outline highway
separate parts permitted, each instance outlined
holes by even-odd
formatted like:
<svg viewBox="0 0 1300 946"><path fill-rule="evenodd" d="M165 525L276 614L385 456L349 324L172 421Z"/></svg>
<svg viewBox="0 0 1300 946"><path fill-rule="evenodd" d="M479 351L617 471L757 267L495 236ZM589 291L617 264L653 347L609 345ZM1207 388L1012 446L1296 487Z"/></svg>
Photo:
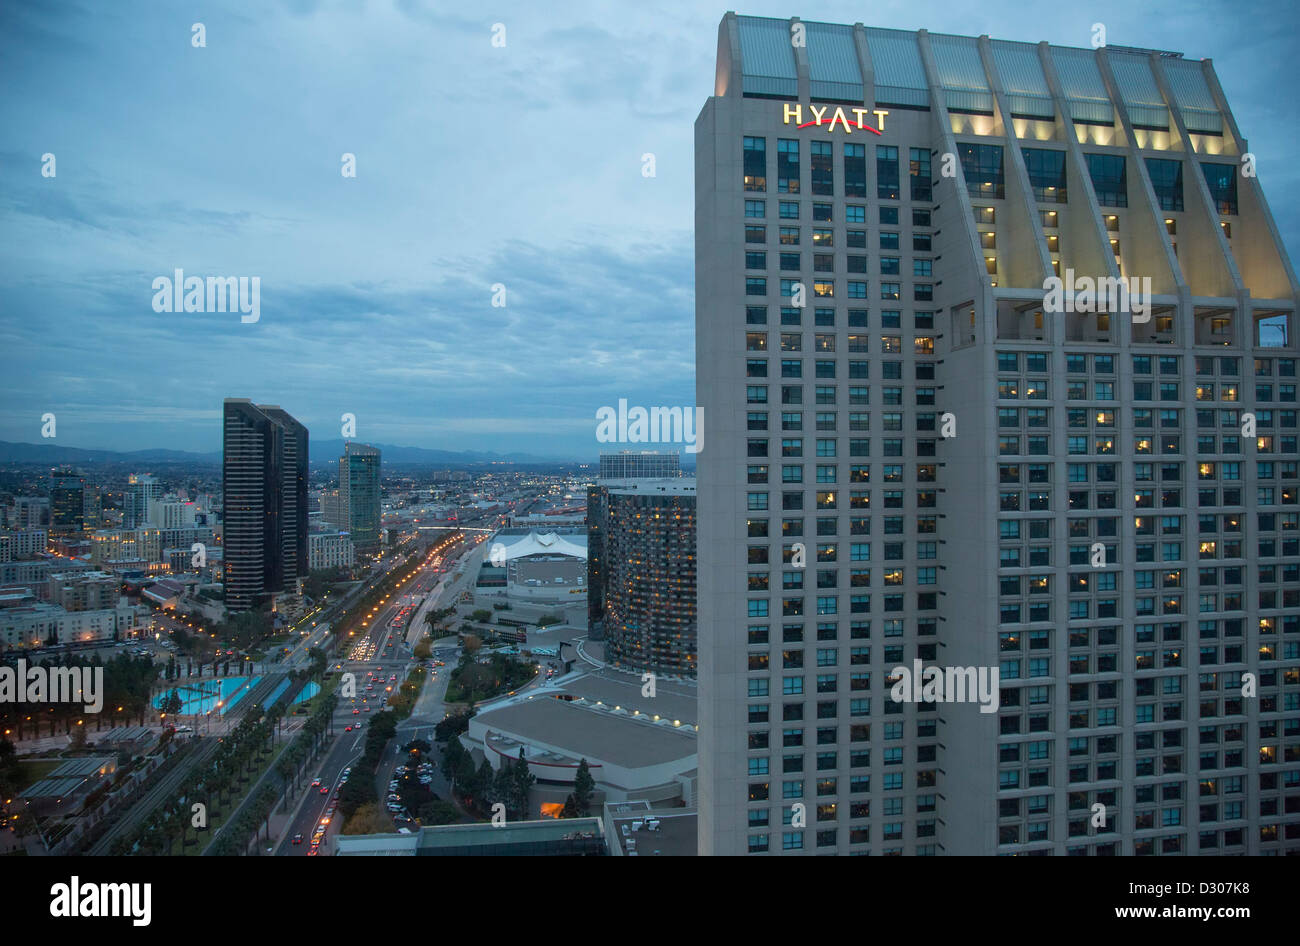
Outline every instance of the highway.
<svg viewBox="0 0 1300 946"><path fill-rule="evenodd" d="M350 632L345 653L332 659L330 672L355 674L356 697L341 697L334 721L337 737L308 778L320 778L320 787L310 787L298 803L290 823L275 848L275 856L311 856L313 832L323 827L326 843L343 826L334 809L343 770L357 762L365 750L365 726L372 712L380 712L417 662L412 649L425 632L422 614L442 596L442 574L461 553L459 539L434 546L414 571L378 607L367 613L360 633ZM435 679L427 681L412 717L399 725L397 739L385 749L376 781L380 800L386 796L388 776L401 745L418 736L432 741L434 724L443 716L441 697L445 694L447 671L439 670ZM301 843L293 844L294 836L301 836ZM321 825L327 816L331 823Z"/></svg>

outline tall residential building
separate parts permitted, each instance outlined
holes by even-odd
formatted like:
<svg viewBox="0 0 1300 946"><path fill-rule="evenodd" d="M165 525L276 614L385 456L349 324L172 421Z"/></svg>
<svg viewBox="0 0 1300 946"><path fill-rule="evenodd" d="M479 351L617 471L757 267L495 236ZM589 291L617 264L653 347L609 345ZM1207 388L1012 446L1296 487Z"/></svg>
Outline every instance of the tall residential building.
<svg viewBox="0 0 1300 946"><path fill-rule="evenodd" d="M642 451L621 451L617 453L600 455L600 469L599 476L601 480L639 478L664 478L680 476L680 455L672 452Z"/></svg>
<svg viewBox="0 0 1300 946"><path fill-rule="evenodd" d="M339 460L340 491L347 521L340 524L350 534L355 550L362 554L378 553L381 537L381 504L380 481L381 451L371 446L350 442L345 444L345 451Z"/></svg>
<svg viewBox="0 0 1300 946"><path fill-rule="evenodd" d="M336 527L342 528L347 526L346 504L341 489L322 490L319 508L322 520Z"/></svg>
<svg viewBox="0 0 1300 946"><path fill-rule="evenodd" d="M258 606L270 595L288 590L296 579L305 576L307 565L307 429L277 406L255 406L250 400L227 398L224 403L223 468L223 536L226 609L243 612Z"/></svg>
<svg viewBox="0 0 1300 946"><path fill-rule="evenodd" d="M260 406L265 414L280 425L284 431L281 494L282 521L281 552L284 561L285 590L289 591L296 579L305 578L309 568L308 543L308 522L309 438L307 428L278 406Z"/></svg>
<svg viewBox="0 0 1300 946"><path fill-rule="evenodd" d="M606 658L612 665L630 670L694 677L696 673L696 480L676 477L664 479L634 479L604 482L589 490L588 596L601 602L599 615L589 614L589 622L598 621L603 631ZM598 538L601 564L593 570L590 563L592 535Z"/></svg>
<svg viewBox="0 0 1300 946"><path fill-rule="evenodd" d="M726 14L720 25L715 92L696 121L697 402L711 419L708 447L699 455L700 853L1271 854L1300 852L1300 507L1297 503L1297 281L1256 177L1238 171L1248 150L1209 61L1132 48L1085 49ZM996 683L996 703L894 700L917 664ZM1050 280L1058 274L1079 288L1101 279L1120 306L1065 305Z"/></svg>
<svg viewBox="0 0 1300 946"><path fill-rule="evenodd" d="M17 496L14 501L14 508L11 520L11 527L17 529L39 529L47 527L50 523L50 497Z"/></svg>
<svg viewBox="0 0 1300 946"><path fill-rule="evenodd" d="M125 488L123 500L123 516L122 529L132 529L147 525L148 521L149 502L162 499L162 486L153 475L146 474L130 474Z"/></svg>
<svg viewBox="0 0 1300 946"><path fill-rule="evenodd" d="M85 480L83 476L70 470L53 470L51 474L50 501L50 532L56 534L83 533L85 524L84 505Z"/></svg>
<svg viewBox="0 0 1300 946"><path fill-rule="evenodd" d="M102 495L98 489L88 488L83 491L83 526L86 531L102 528L103 522Z"/></svg>
<svg viewBox="0 0 1300 946"><path fill-rule="evenodd" d="M154 499L149 502L146 522L149 526L162 529L181 528L194 525L196 521L196 505L190 501L160 500Z"/></svg>
<svg viewBox="0 0 1300 946"><path fill-rule="evenodd" d="M587 538L587 577L588 637L593 640L603 640L605 563L606 501L606 487L602 484L587 486L587 511L586 516Z"/></svg>

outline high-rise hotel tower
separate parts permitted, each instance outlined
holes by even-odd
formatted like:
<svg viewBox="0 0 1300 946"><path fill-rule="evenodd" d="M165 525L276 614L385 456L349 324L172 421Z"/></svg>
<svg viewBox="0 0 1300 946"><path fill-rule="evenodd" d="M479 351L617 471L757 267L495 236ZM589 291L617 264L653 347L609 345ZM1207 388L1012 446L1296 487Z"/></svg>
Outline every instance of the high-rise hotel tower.
<svg viewBox="0 0 1300 946"><path fill-rule="evenodd" d="M248 611L260 606L270 595L291 590L296 580L307 576L308 501L307 496L309 433L303 425L278 406L256 405L248 399L226 398L223 407L223 536L225 605L230 612Z"/></svg>
<svg viewBox="0 0 1300 946"><path fill-rule="evenodd" d="M720 23L715 91L696 120L697 396L711 429L698 469L701 854L1275 854L1300 851L1300 507L1297 503L1297 280L1211 63L1142 48L1081 48L728 15ZM913 673L917 661L954 681L991 681L997 702L948 686L931 701L894 700L895 667ZM1092 286L1127 310L1069 293Z"/></svg>

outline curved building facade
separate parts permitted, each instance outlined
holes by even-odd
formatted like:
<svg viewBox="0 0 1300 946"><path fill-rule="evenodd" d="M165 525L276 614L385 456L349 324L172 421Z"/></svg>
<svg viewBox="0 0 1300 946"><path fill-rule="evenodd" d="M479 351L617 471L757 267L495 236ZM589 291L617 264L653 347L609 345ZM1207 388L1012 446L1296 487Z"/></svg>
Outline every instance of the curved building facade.
<svg viewBox="0 0 1300 946"><path fill-rule="evenodd" d="M606 657L612 664L629 669L694 677L696 673L696 564L695 487L693 481L680 479L631 481L604 486L603 521L604 570L603 581Z"/></svg>

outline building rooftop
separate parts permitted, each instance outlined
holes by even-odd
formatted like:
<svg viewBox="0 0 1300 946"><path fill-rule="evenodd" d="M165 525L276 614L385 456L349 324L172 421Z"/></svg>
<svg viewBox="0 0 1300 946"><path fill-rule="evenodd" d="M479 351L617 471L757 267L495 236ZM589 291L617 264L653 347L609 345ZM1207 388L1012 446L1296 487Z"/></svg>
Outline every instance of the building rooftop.
<svg viewBox="0 0 1300 946"><path fill-rule="evenodd" d="M511 536L498 533L492 541L494 546L498 543L504 547L506 561L530 555L564 555L583 559L587 559L587 540L585 534L571 534L561 535L554 532L540 533L530 530L526 535Z"/></svg>
<svg viewBox="0 0 1300 946"><path fill-rule="evenodd" d="M670 680L657 676L655 682L655 694L654 698L641 696L643 684L639 676L633 676L611 670L605 670L584 675L571 681L565 680L559 688L568 695L584 698L591 702L599 701L609 705L616 705L650 715L656 714L680 721L685 725L694 725L697 720L697 689L693 684Z"/></svg>
<svg viewBox="0 0 1300 946"><path fill-rule="evenodd" d="M570 767L585 757L595 766L603 762L631 769L671 762L695 754L699 748L692 729L675 727L671 719L664 717L657 723L645 714L636 717L625 707L568 702L551 696L538 696L533 699L482 712L474 718L491 732L486 743L503 756L517 757L520 745L516 738L525 741L525 757L534 764ZM555 748L559 753L548 753L535 747L536 742Z"/></svg>
<svg viewBox="0 0 1300 946"><path fill-rule="evenodd" d="M1150 61L1158 58L1174 100L1189 131L1219 134L1224 125L1201 60L1184 60L1181 53L1111 45L1097 49L1001 40L938 33L799 21L803 28L811 99L819 101L863 102L870 97L877 106L931 108L931 89L926 77L925 50L929 50L947 109L992 113L995 99L979 46L987 40L995 78L1001 83L1012 114L1050 119L1055 117L1047 71L1058 74L1063 96L1075 121L1113 121L1111 101L1100 63L1103 57L1113 75L1118 92L1137 124L1168 127L1171 119ZM791 40L792 20L736 15L742 89L744 95L796 99L798 94L795 48ZM863 61L870 68L875 94L868 97L863 78ZM727 92L721 74L717 94ZM859 60L859 37L865 59Z"/></svg>
<svg viewBox="0 0 1300 946"><path fill-rule="evenodd" d="M602 481L609 493L619 495L683 495L692 497L696 496L696 479L687 477L681 478L615 478Z"/></svg>
<svg viewBox="0 0 1300 946"><path fill-rule="evenodd" d="M628 856L695 856L697 852L697 813L694 809L662 810L651 809L647 803L642 801L606 805L615 831L607 840L612 854Z"/></svg>

